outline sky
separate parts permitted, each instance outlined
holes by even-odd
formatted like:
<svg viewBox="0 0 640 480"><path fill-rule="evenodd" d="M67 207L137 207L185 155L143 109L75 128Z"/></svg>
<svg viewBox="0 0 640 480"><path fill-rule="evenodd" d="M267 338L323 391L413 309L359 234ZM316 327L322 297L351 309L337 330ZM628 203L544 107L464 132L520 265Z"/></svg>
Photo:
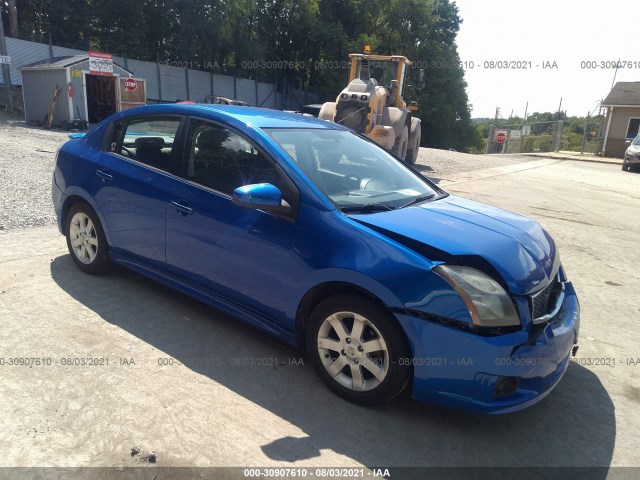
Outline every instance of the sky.
<svg viewBox="0 0 640 480"><path fill-rule="evenodd" d="M472 117L494 117L498 106L503 119L513 115L523 116L528 101L528 113L558 110L562 98L561 110L566 111L569 116L584 116L588 113L598 113L598 105L609 93L615 76L615 81L640 81L640 44L638 33L640 26L637 16L637 0L610 0L603 2L592 0L454 0L463 19L457 39L458 51L465 73L469 102L472 106ZM526 69L499 69L499 62L510 67L525 65ZM626 63L616 70L615 65L620 60Z"/></svg>

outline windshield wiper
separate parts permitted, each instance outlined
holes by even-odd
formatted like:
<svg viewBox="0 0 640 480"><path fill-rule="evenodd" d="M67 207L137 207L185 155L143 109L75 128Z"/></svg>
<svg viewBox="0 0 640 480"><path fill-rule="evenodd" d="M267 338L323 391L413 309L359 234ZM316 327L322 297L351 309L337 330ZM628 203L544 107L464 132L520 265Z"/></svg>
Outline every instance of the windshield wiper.
<svg viewBox="0 0 640 480"><path fill-rule="evenodd" d="M426 195L421 195L415 198L409 202L397 208L403 208L416 204L429 200L435 197L435 194L428 194Z"/></svg>
<svg viewBox="0 0 640 480"><path fill-rule="evenodd" d="M365 213L369 213L381 211L385 211L394 210L395 208L391 206L381 203L374 203L370 204L362 205L347 206L339 207L339 210L345 213L351 213L356 212Z"/></svg>

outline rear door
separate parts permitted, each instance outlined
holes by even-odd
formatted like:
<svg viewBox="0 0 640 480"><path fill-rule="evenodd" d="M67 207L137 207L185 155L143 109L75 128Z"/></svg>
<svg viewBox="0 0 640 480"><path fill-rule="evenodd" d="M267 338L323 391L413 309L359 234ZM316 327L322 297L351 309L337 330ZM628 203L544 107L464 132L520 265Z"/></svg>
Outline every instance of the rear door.
<svg viewBox="0 0 640 480"><path fill-rule="evenodd" d="M154 115L135 117L113 124L110 140L95 160L97 164L94 180L94 197L103 216L108 230L111 250L116 253L161 266L165 265L165 219L167 204L170 198L169 192L176 179L173 174L180 170L174 140L178 135L182 120L180 116Z"/></svg>

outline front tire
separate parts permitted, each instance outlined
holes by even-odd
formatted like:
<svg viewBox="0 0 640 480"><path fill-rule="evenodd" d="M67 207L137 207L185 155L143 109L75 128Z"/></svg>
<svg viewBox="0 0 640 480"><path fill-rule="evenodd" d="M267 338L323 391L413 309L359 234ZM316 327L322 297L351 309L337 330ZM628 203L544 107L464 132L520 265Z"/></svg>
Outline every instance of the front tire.
<svg viewBox="0 0 640 480"><path fill-rule="evenodd" d="M409 135L408 128L405 126L400 136L397 137L394 146L394 150L396 154L400 159L405 160L407 155L408 145L408 141Z"/></svg>
<svg viewBox="0 0 640 480"><path fill-rule="evenodd" d="M412 165L416 163L419 151L421 140L421 124L416 118L412 119L411 131L409 137L410 145L407 151L406 158L406 162Z"/></svg>
<svg viewBox="0 0 640 480"><path fill-rule="evenodd" d="M66 215L65 234L69 251L74 262L79 269L86 273L94 275L105 273L109 268L108 245L101 224L94 210L86 202L78 202L71 207Z"/></svg>
<svg viewBox="0 0 640 480"><path fill-rule="evenodd" d="M306 332L306 346L311 361L317 373L326 385L339 396L353 403L366 406L386 403L401 393L408 385L412 372L410 364L411 353L402 329L390 314L369 300L355 295L337 295L324 300L312 312Z"/></svg>

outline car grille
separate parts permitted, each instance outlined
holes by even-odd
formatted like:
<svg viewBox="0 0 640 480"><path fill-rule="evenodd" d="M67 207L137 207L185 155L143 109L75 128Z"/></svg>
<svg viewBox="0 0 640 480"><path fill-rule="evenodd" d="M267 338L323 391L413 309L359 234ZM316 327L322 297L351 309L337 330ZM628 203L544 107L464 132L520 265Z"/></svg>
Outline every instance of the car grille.
<svg viewBox="0 0 640 480"><path fill-rule="evenodd" d="M532 317L534 323L539 323L550 320L559 310L564 299L564 284L561 282L558 274L541 292L531 296L532 304Z"/></svg>

